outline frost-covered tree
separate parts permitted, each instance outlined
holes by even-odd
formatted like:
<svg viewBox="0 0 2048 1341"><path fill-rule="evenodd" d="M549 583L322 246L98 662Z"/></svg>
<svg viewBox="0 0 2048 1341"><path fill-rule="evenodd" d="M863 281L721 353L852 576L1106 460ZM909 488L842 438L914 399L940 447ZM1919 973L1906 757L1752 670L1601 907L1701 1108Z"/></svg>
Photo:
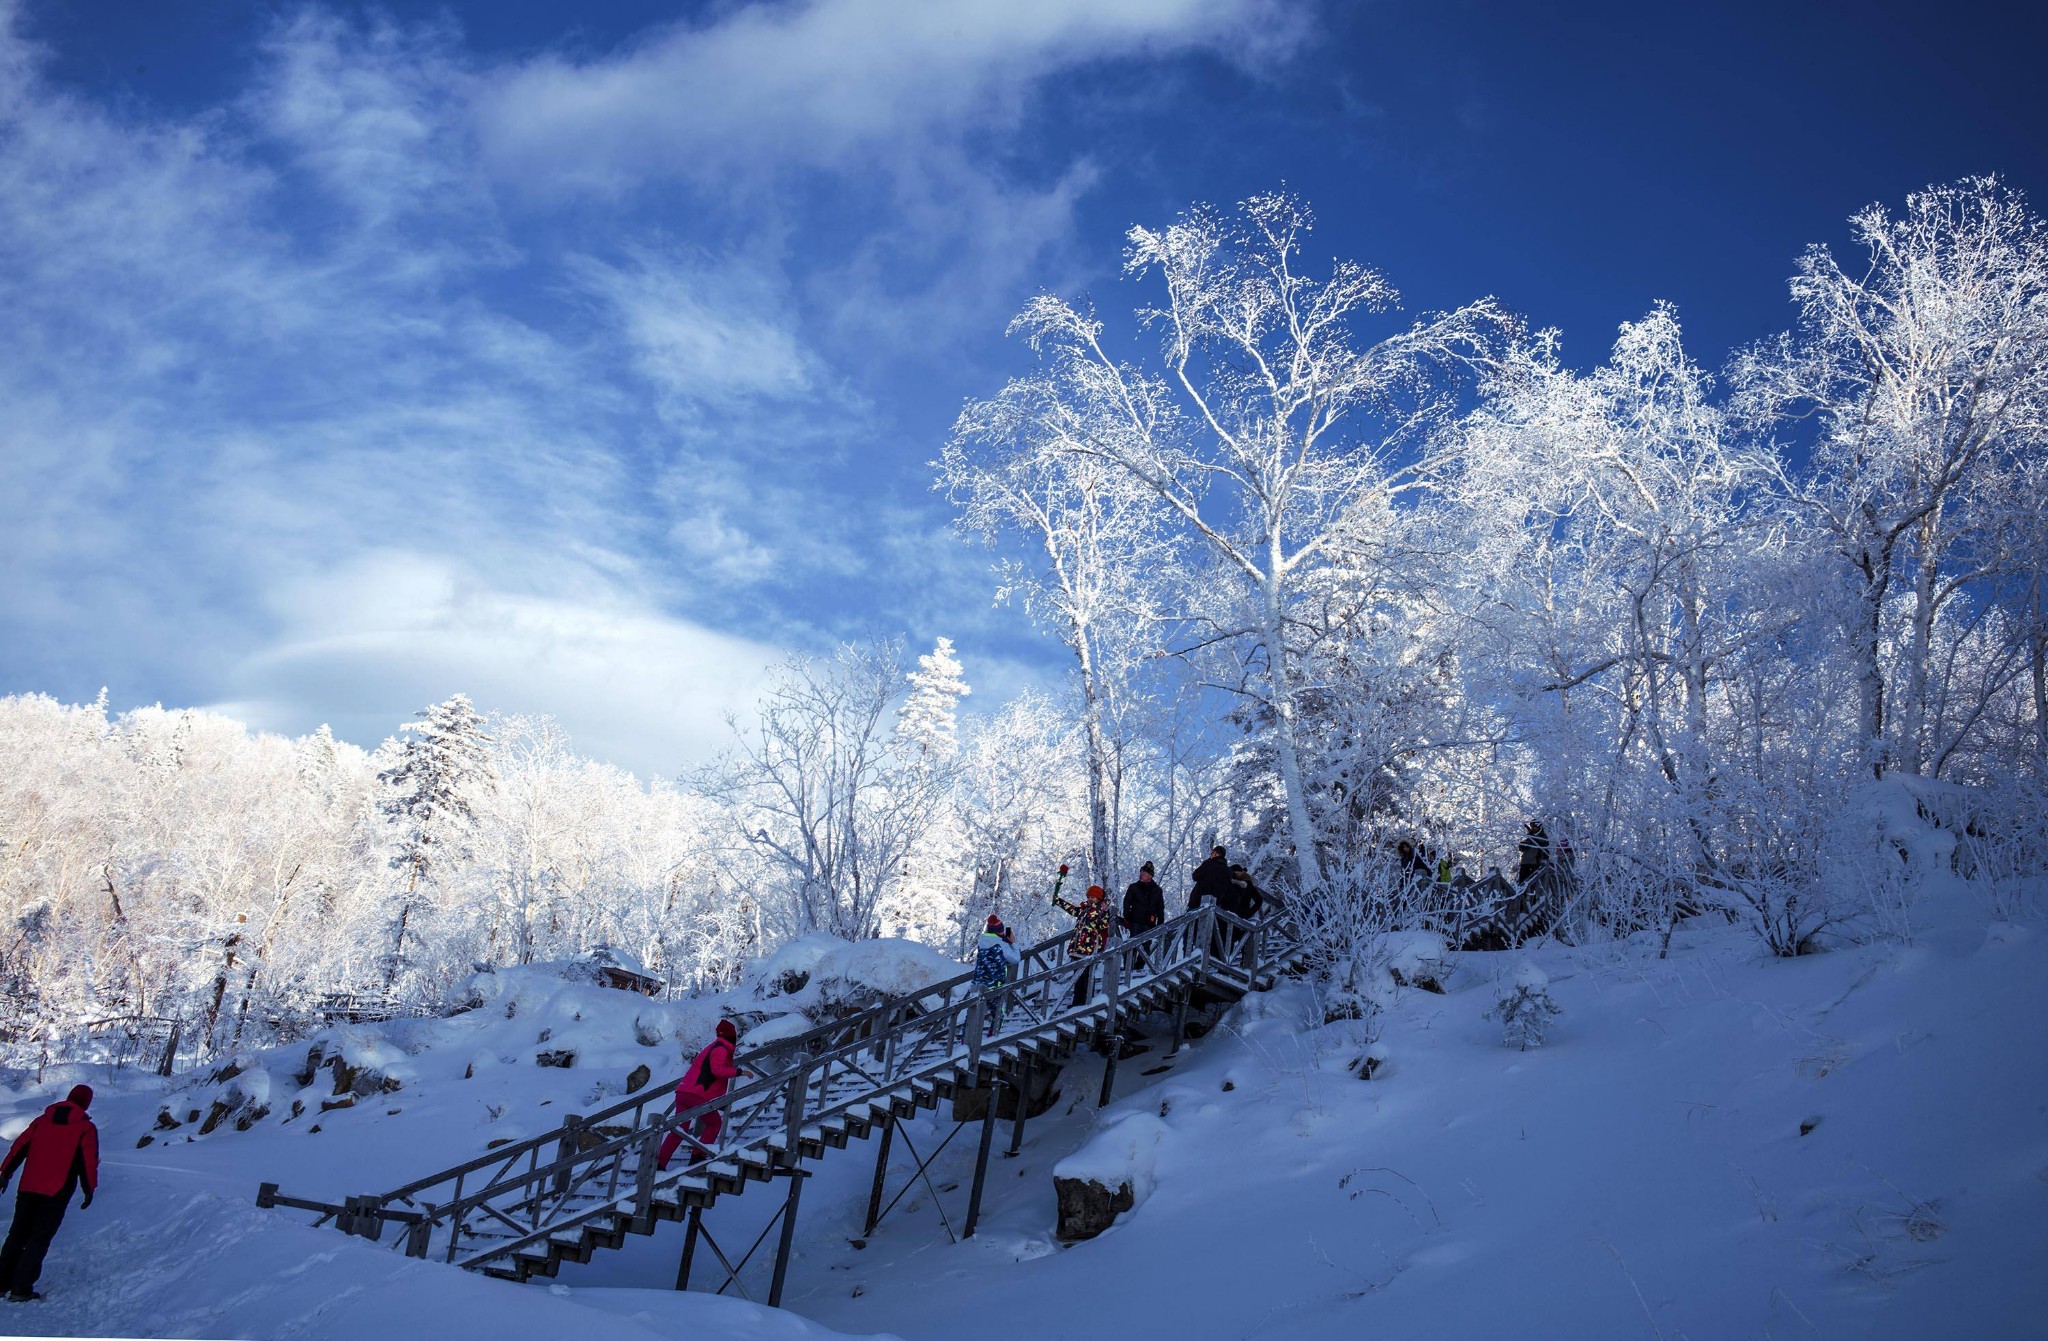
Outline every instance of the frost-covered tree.
<svg viewBox="0 0 2048 1341"><path fill-rule="evenodd" d="M898 713L896 732L898 740L921 756L936 763L951 759L958 747L958 705L971 691L950 638L938 637L931 653L920 656L917 669L906 674L911 688Z"/></svg>
<svg viewBox="0 0 2048 1341"><path fill-rule="evenodd" d="M1450 577L1465 664L1475 694L1501 705L1539 768L1524 804L1575 834L1595 878L1609 860L1627 866L1617 882L1669 902L1698 880L1714 881L1723 857L1718 811L1730 793L1729 769L1744 764L1726 708L1728 682L1749 652L1798 619L1798 605L1782 599L1796 559L1782 523L1774 459L1736 436L1712 396L1712 380L1686 355L1674 309L1660 304L1641 320L1623 325L1608 362L1583 375L1564 367L1548 332L1496 367L1480 404L1443 438L1432 481L1450 509L1461 569Z"/></svg>
<svg viewBox="0 0 2048 1341"><path fill-rule="evenodd" d="M1367 342L1356 327L1396 305L1397 292L1378 271L1340 260L1321 279L1307 272L1301 254L1313 222L1304 205L1282 193L1248 199L1235 216L1198 206L1164 229L1132 228L1125 272L1160 284L1165 302L1139 315L1161 338L1156 358L1144 365L1112 356L1097 317L1050 294L1032 301L1013 324L1045 358L1042 396L1063 412L1041 416L1063 450L1099 458L1129 473L1215 562L1210 578L1242 593L1233 617L1210 638L1243 639L1257 649L1247 690L1259 697L1290 830L1295 884L1306 890L1323 884L1298 720L1305 654L1297 610L1307 581L1341 549L1355 562L1376 552L1369 526L1388 498L1415 486L1400 458L1455 407L1455 368L1489 356L1512 325L1491 302L1480 302Z"/></svg>
<svg viewBox="0 0 2048 1341"><path fill-rule="evenodd" d="M1851 218L1862 258L1847 267L1825 245L1808 248L1790 285L1801 316L1795 330L1744 353L1735 365L1742 407L1757 422L1811 440L1812 472L1794 489L1807 517L1823 538L1843 590L1840 622L1855 670L1860 749L1870 769L1924 773L1947 752L1931 721L1941 621L1947 610L2010 564L1999 543L1996 482L2048 436L2048 230L2018 194L1994 178L1974 178L1912 194L1902 215L1873 204Z"/></svg>
<svg viewBox="0 0 2048 1341"><path fill-rule="evenodd" d="M787 932L828 931L851 940L874 935L879 908L904 876L906 861L937 813L943 782L910 748L897 748L888 726L903 677L898 644L843 645L830 659L793 658L778 669L750 724L731 719L735 743L725 758L699 775L699 785L726 806L745 855L782 895L773 909Z"/></svg>
<svg viewBox="0 0 2048 1341"><path fill-rule="evenodd" d="M997 397L967 405L936 467L939 482L960 508L959 529L994 545L1014 532L1033 553L1032 561L1004 560L997 600L1018 598L1029 616L1062 641L1074 658L1090 812L1089 879L1111 881L1119 869L1117 842L1126 759L1135 732L1140 669L1159 643L1162 606L1185 568L1150 488L1120 465L1074 445L1113 430L1113 426L1080 417L1082 410L1051 369L1011 381Z"/></svg>
<svg viewBox="0 0 2048 1341"><path fill-rule="evenodd" d="M1548 976L1532 963L1523 962L1509 981L1501 986L1495 1005L1487 1011L1484 1018L1501 1021L1504 1045L1526 1051L1543 1045L1553 1021L1562 1014L1562 1008L1548 992Z"/></svg>
<svg viewBox="0 0 2048 1341"><path fill-rule="evenodd" d="M389 909L390 949L385 957L384 986L389 990L412 961L406 951L407 934L420 935L415 920L424 920L433 907L427 895L442 872L470 858L477 822L476 799L494 787L485 721L463 693L416 712L416 721L402 725L396 761L378 775L389 793L380 808L395 832L389 866L400 874L401 884Z"/></svg>

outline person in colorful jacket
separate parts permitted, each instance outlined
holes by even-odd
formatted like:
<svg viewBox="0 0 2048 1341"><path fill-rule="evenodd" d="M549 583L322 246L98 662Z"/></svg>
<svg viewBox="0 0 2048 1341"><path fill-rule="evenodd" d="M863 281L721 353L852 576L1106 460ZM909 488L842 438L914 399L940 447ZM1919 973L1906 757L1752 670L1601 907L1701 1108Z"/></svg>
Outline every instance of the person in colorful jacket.
<svg viewBox="0 0 2048 1341"><path fill-rule="evenodd" d="M1106 890L1101 885L1090 885L1087 890L1085 900L1077 906L1055 896L1053 903L1076 919L1076 931L1068 947L1069 959L1082 959L1100 952L1108 943L1114 923L1113 910L1107 900ZM1087 1000L1092 987L1093 965L1081 969L1076 981L1071 1004L1077 1007Z"/></svg>
<svg viewBox="0 0 2048 1341"><path fill-rule="evenodd" d="M81 1210L91 1206L97 1188L98 1140L96 1126L85 1113L94 1095L89 1085L74 1085L65 1101L48 1106L14 1141L0 1164L0 1193L20 1168L22 1180L9 1233L0 1249L0 1283L11 1301L19 1302L43 1298L34 1290L46 1256L75 1190L82 1184Z"/></svg>
<svg viewBox="0 0 2048 1341"><path fill-rule="evenodd" d="M991 914L986 921L984 931L978 939L973 971L976 985L984 1001L984 1033L992 1034L1001 1029L1008 1002L1007 984L1021 965L1021 954L1014 942L1014 931L1005 927L997 915Z"/></svg>
<svg viewBox="0 0 2048 1341"><path fill-rule="evenodd" d="M723 1019L717 1024L716 1037L697 1054L676 1089L674 1108L678 1113L726 1095L731 1080L742 1073L736 1064L737 1028L730 1019ZM723 1124L723 1112L713 1111L696 1119L693 1143L704 1147L716 1141ZM658 1168L665 1170L676 1150L686 1139L683 1128L676 1128L665 1136L659 1151Z"/></svg>

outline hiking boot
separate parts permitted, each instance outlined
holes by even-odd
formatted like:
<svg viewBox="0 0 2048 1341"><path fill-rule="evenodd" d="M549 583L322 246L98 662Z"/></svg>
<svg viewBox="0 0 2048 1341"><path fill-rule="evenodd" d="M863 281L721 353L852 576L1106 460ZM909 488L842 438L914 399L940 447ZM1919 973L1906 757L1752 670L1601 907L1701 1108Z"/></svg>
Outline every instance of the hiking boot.
<svg viewBox="0 0 2048 1341"><path fill-rule="evenodd" d="M32 1291L23 1292L19 1291L12 1291L6 1297L9 1302L24 1302L39 1301L44 1299L44 1295L38 1292Z"/></svg>

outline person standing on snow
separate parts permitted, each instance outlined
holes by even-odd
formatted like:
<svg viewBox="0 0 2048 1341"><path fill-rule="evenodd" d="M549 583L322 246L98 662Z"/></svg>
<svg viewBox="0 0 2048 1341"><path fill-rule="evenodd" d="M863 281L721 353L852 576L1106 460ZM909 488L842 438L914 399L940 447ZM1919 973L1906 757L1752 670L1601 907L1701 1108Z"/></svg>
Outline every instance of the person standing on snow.
<svg viewBox="0 0 2048 1341"><path fill-rule="evenodd" d="M716 1038L696 1055L676 1090L674 1110L679 1113L724 1096L731 1080L742 1073L736 1064L737 1029L730 1019L723 1019L717 1024ZM698 1129L689 1140L703 1148L716 1141L723 1124L723 1112L715 1111L703 1115L692 1124ZM664 1137L656 1166L665 1170L673 1154L686 1138L684 1128L679 1126Z"/></svg>
<svg viewBox="0 0 2048 1341"><path fill-rule="evenodd" d="M95 1124L85 1115L94 1094L89 1085L74 1085L65 1101L50 1105L17 1137L0 1163L0 1192L4 1192L17 1167L23 1171L11 1227L0 1252L0 1281L10 1301L21 1302L43 1298L34 1290L48 1250L78 1185L85 1187L80 1209L91 1206L97 1186L98 1138Z"/></svg>
<svg viewBox="0 0 2048 1341"><path fill-rule="evenodd" d="M1054 896L1054 905L1076 918L1076 931L1067 948L1070 960L1084 959L1101 951L1108 944L1114 920L1105 889L1099 885L1090 885L1083 904L1076 905ZM1087 1000L1092 986L1093 965L1082 968L1076 980L1071 1004L1077 1007Z"/></svg>
<svg viewBox="0 0 2048 1341"><path fill-rule="evenodd" d="M993 1034L1002 1027L1008 1000L1007 983L1021 964L1021 953L1014 944L1014 932L1005 927L997 915L990 914L978 942L974 961L974 976L984 1004L984 1033Z"/></svg>

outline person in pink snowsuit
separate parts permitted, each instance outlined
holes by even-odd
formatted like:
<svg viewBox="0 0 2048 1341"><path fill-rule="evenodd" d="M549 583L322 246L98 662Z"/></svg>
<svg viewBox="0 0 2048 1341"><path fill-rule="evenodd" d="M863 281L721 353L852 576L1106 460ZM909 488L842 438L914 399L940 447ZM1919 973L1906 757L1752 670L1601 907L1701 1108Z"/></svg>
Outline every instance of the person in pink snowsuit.
<svg viewBox="0 0 2048 1341"><path fill-rule="evenodd" d="M735 1061L737 1030L730 1019L719 1021L715 1039L696 1055L676 1089L675 1112L681 1112L726 1095L730 1081L740 1073ZM705 1143L715 1142L722 1128L723 1113L713 1111L696 1120L695 1140ZM666 1135L659 1150L658 1167L664 1170L685 1138L682 1129L676 1129Z"/></svg>

